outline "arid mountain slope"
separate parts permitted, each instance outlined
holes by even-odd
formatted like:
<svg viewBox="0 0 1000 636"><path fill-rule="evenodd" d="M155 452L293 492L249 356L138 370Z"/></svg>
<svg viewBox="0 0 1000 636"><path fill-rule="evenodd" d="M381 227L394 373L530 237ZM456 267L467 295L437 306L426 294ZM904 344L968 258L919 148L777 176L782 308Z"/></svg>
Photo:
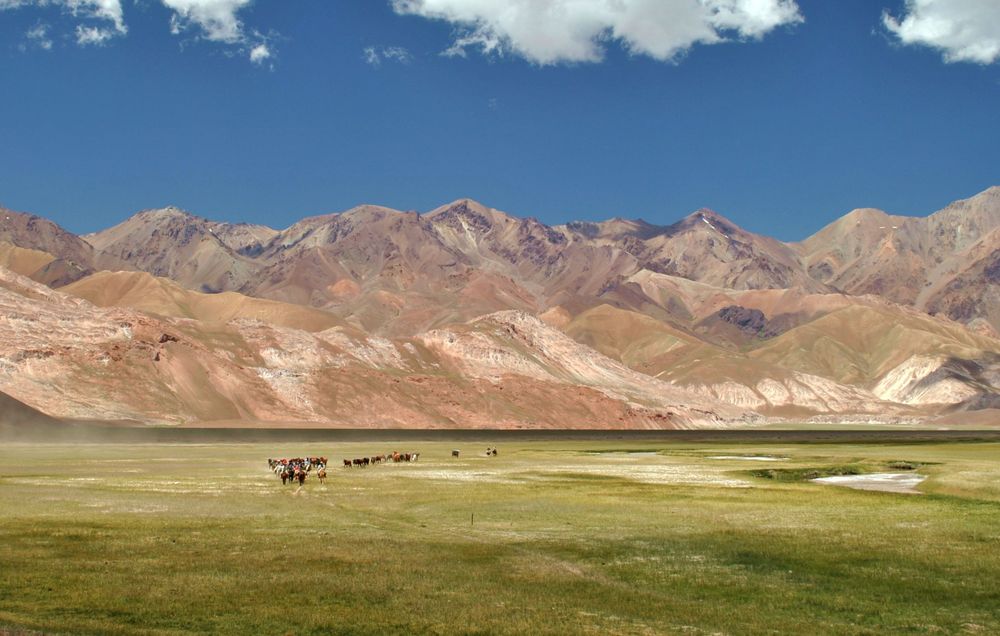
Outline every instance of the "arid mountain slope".
<svg viewBox="0 0 1000 636"><path fill-rule="evenodd" d="M57 415L153 421L290 420L362 426L675 426L749 422L758 414L792 417L842 415L905 417L996 406L1000 388L1000 188L993 188L926 218L897 217L872 209L856 210L798 245L749 233L712 211L701 210L668 227L621 219L549 227L532 218L518 218L464 198L422 215L369 205L301 220L284 230L208 221L173 208L146 211L82 241L40 218L10 213L0 232L0 266L13 271L0 276L2 391Z"/></svg>
<svg viewBox="0 0 1000 636"><path fill-rule="evenodd" d="M795 246L810 274L821 281L850 294L874 294L896 302L965 322L983 319L995 329L999 328L996 303L996 281L989 281L989 268L1000 252L1000 187L993 187L969 199L956 202L928 217L901 217L870 209L856 210Z"/></svg>
<svg viewBox="0 0 1000 636"><path fill-rule="evenodd" d="M79 279L89 273L103 269L125 269L130 268L120 260L95 249L85 241L54 223L38 216L17 212L0 207L0 252L5 253L4 260L39 282L56 286ZM52 258L30 273L25 269L30 261L24 253L16 254L12 247L44 253ZM36 253L35 263L47 258Z"/></svg>
<svg viewBox="0 0 1000 636"><path fill-rule="evenodd" d="M795 251L780 241L748 232L713 211L705 209L697 211L672 225L660 228L641 222L634 223L631 231L627 223L616 221L599 224L574 223L563 227L579 236L616 246L634 256L642 269L683 278L730 289L769 289L799 287L812 291L828 290L805 272Z"/></svg>
<svg viewBox="0 0 1000 636"><path fill-rule="evenodd" d="M266 239L273 232L258 226L236 226L208 221L175 208L142 211L112 228L84 237L96 250L126 262L136 269L158 276L169 278L191 289L214 292L238 289L256 276L261 267L252 260L242 255L241 251L252 252L260 248L260 239Z"/></svg>
<svg viewBox="0 0 1000 636"><path fill-rule="evenodd" d="M689 308L690 322L669 325L634 311L604 305L573 315L560 315L559 326L575 339L639 371L737 405L770 414L869 413L906 413L909 406L944 408L990 403L1000 395L1000 383L995 375L1000 354L1000 341L965 329L962 325L871 297L852 297L839 294L814 295L776 290L750 291L708 290L700 284L686 286L699 294L684 296L684 305ZM671 276L649 275L671 281Z"/></svg>
<svg viewBox="0 0 1000 636"><path fill-rule="evenodd" d="M196 423L228 420L333 424L344 426L449 427L485 426L524 427L669 427L743 423L754 416L739 409L674 388L615 363L527 315L509 311L412 339L393 341L338 327L313 333L239 318L226 323L154 317L128 309L103 309L0 268L0 391L57 417Z"/></svg>
<svg viewBox="0 0 1000 636"><path fill-rule="evenodd" d="M624 363L632 368L677 386L744 408L770 415L805 416L823 413L853 413L904 414L905 410L879 398L864 388L841 383L823 376L785 368L753 357L743 352L714 345L690 336L644 315L603 305L576 316L565 328L567 334Z"/></svg>
<svg viewBox="0 0 1000 636"><path fill-rule="evenodd" d="M0 392L0 432L8 432L14 429L59 425L59 421L15 399L4 393Z"/></svg>
<svg viewBox="0 0 1000 636"><path fill-rule="evenodd" d="M856 210L801 243L790 245L743 230L717 213L703 209L668 227L618 219L599 223L577 222L551 228L531 218L518 218L464 198L425 214L365 205L340 213L306 218L284 230L210 222L172 208L143 212L115 227L86 237L100 250L128 262L133 267L201 291L227 291L325 309L367 331L394 336L412 336L424 330L494 311L516 309L538 314L560 305L583 309L607 303L626 306L668 323L685 309L664 296L650 297L645 283L653 273L735 291L792 289L808 295L842 292L853 295L872 294L983 327L998 328L996 302L976 303L976 298L991 297L989 278L1000 238L1000 188L993 188L926 218L897 217L872 209Z"/></svg>
<svg viewBox="0 0 1000 636"><path fill-rule="evenodd" d="M246 294L319 307L348 319L359 328L382 334L407 336L451 322L464 321L485 313L512 308L534 311L535 298L505 274L474 267L461 252L444 243L427 217L374 206L362 206L346 212L305 219L276 235L260 252L261 274L239 290Z"/></svg>
<svg viewBox="0 0 1000 636"><path fill-rule="evenodd" d="M54 256L44 251L19 247L7 241L0 241L0 267L4 267L24 276L31 277L43 271L56 260ZM43 284L49 284L43 280Z"/></svg>
<svg viewBox="0 0 1000 636"><path fill-rule="evenodd" d="M188 318L204 322L227 322L237 319L259 320L275 326L293 328L316 332L343 325L343 321L330 313L308 307L249 297L233 292L207 294L191 291L168 279L155 277L144 272L98 272L67 286L60 288L62 292L85 299L99 307L125 307L164 317Z"/></svg>

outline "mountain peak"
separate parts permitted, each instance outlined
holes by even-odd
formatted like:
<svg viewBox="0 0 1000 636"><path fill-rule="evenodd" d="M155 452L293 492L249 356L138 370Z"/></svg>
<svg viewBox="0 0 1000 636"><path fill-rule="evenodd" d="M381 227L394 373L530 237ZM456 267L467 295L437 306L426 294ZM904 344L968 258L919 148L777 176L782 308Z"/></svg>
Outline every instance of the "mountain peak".
<svg viewBox="0 0 1000 636"><path fill-rule="evenodd" d="M440 215L448 213L454 213L465 214L470 213L478 215L490 215L497 211L471 198L461 198L441 206L429 212L428 216Z"/></svg>
<svg viewBox="0 0 1000 636"><path fill-rule="evenodd" d="M667 228L665 232L669 235L690 231L701 230L715 231L727 235L738 233L744 233L744 230L724 216L709 208L702 208L690 214Z"/></svg>
<svg viewBox="0 0 1000 636"><path fill-rule="evenodd" d="M207 219L196 216L185 210L176 206L171 205L161 208L152 208L139 211L126 220L125 223L132 221L149 222L173 222L180 221L185 223L198 222L207 222Z"/></svg>
<svg viewBox="0 0 1000 636"><path fill-rule="evenodd" d="M478 233L485 233L496 227L504 227L532 225L538 225L538 221L530 217L516 218L506 213L489 207L472 199L463 198L441 207L437 208L426 215L435 225L443 224L452 226L454 230L471 231Z"/></svg>

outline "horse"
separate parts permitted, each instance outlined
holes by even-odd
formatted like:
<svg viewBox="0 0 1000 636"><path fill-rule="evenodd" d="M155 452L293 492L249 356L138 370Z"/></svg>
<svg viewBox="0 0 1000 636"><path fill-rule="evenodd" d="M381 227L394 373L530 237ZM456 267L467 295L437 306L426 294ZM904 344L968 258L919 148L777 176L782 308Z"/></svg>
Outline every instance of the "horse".
<svg viewBox="0 0 1000 636"><path fill-rule="evenodd" d="M323 467L318 469L317 474L318 479L321 484L325 484L326 476L327 476L325 467Z"/></svg>
<svg viewBox="0 0 1000 636"><path fill-rule="evenodd" d="M456 449L453 449L451 452L451 456L454 457L459 457L460 453L460 451Z"/></svg>
<svg viewBox="0 0 1000 636"><path fill-rule="evenodd" d="M351 460L347 459L343 459L343 461L344 467L349 468L351 468L352 464Z"/></svg>

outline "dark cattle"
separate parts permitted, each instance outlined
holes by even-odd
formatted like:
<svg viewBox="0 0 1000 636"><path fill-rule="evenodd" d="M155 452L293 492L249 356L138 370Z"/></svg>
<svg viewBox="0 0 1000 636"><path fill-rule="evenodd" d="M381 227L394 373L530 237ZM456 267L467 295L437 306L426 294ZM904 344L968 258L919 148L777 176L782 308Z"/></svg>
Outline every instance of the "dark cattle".
<svg viewBox="0 0 1000 636"><path fill-rule="evenodd" d="M343 463L345 467L349 468L353 465L352 464L351 460L347 459L343 459Z"/></svg>
<svg viewBox="0 0 1000 636"><path fill-rule="evenodd" d="M460 451L456 449L451 451L451 456L454 457L459 457L460 453Z"/></svg>

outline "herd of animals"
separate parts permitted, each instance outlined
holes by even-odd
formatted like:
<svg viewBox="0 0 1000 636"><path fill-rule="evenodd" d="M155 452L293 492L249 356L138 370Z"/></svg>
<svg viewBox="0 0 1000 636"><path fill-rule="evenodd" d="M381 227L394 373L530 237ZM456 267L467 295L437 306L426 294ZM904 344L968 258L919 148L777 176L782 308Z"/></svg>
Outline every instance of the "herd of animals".
<svg viewBox="0 0 1000 636"><path fill-rule="evenodd" d="M417 461L419 457L419 453L415 452L400 453L396 451L391 452L368 457L349 459L343 459L343 464L345 468L358 467L365 467L374 464L378 464L391 461L396 463L403 462L413 462Z"/></svg>
<svg viewBox="0 0 1000 636"><path fill-rule="evenodd" d="M268 458L268 467L281 479L283 484L298 482L300 486L304 485L307 475L315 468L316 476L321 483L325 483L327 458L323 457L305 457L307 458L277 459Z"/></svg>
<svg viewBox="0 0 1000 636"><path fill-rule="evenodd" d="M268 459L268 468L281 479L283 484L297 483L302 487L308 475L314 471L320 483L325 483L327 475L327 457L299 457L295 458ZM368 457L348 459L343 459L343 467L348 468L363 468L371 465L389 462L417 462L420 456L420 452L408 452L402 453L394 451ZM497 456L496 447L487 447L486 456ZM460 450L452 450L451 457L459 457Z"/></svg>

